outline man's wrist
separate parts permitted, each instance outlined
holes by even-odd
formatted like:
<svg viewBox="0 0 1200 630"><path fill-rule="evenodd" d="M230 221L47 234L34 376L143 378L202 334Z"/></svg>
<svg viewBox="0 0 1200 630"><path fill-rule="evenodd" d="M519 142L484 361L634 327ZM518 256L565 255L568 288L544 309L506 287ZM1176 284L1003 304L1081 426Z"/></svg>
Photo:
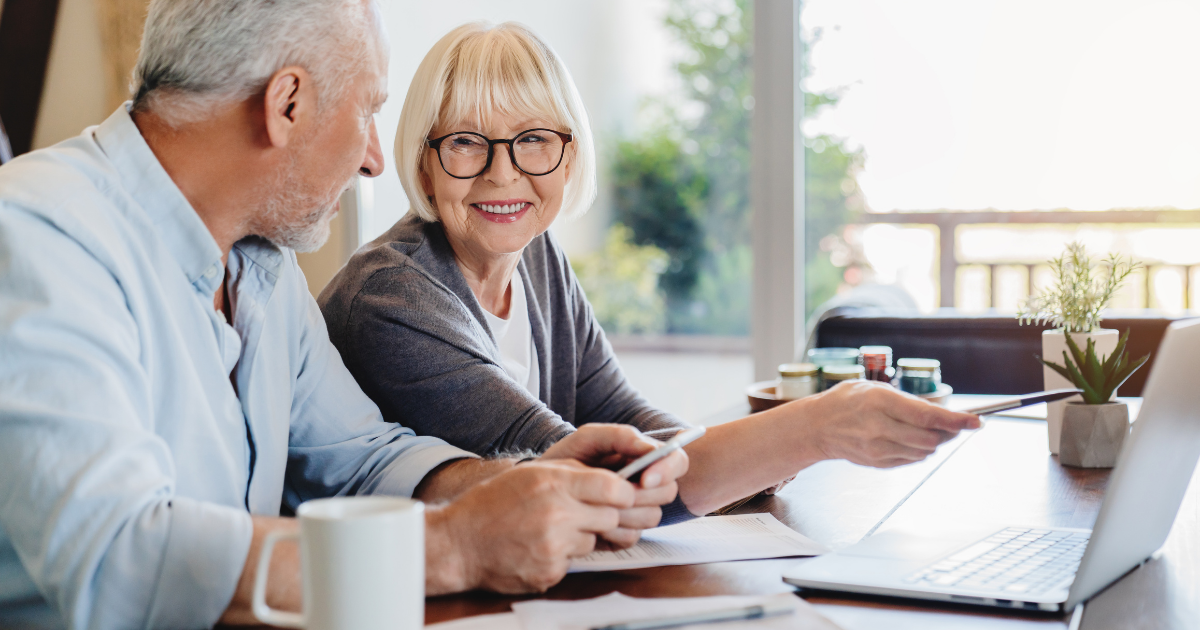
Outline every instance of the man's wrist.
<svg viewBox="0 0 1200 630"><path fill-rule="evenodd" d="M472 564L469 560L471 553L466 547L469 537L463 537L458 530L463 524L460 518L456 518L457 511L452 504L441 506L427 506L425 517L426 594L431 596L466 591L478 586L478 580L472 576Z"/></svg>
<svg viewBox="0 0 1200 630"><path fill-rule="evenodd" d="M512 468L513 459L496 459L464 458L443 463L428 474L417 487L413 497L428 503L451 501L481 483Z"/></svg>

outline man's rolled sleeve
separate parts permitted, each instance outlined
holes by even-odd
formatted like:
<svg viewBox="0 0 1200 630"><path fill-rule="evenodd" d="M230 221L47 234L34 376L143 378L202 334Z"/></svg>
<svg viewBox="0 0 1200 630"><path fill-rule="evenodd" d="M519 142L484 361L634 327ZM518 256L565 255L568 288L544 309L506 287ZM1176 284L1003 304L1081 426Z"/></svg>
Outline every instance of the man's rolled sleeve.
<svg viewBox="0 0 1200 630"><path fill-rule="evenodd" d="M365 494L381 494L408 497L412 497L418 484L431 472L442 464L465 458L478 458L478 456L431 437L416 437L408 439L408 445L403 457L397 458L379 475L363 488Z"/></svg>

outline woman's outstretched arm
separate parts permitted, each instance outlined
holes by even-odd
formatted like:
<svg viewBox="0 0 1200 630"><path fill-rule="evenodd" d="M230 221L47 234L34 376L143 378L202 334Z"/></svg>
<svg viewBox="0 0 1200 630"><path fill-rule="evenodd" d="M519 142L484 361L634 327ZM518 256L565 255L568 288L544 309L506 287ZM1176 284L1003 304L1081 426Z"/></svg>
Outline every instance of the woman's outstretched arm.
<svg viewBox="0 0 1200 630"><path fill-rule="evenodd" d="M689 472L679 480L681 498L693 514L704 514L776 484L815 463L828 459L845 459L857 464L885 468L921 461L962 430L980 427L978 416L950 411L876 382L857 381L840 385L826 392L795 401L728 423L711 427L704 436L685 449L690 459Z"/></svg>

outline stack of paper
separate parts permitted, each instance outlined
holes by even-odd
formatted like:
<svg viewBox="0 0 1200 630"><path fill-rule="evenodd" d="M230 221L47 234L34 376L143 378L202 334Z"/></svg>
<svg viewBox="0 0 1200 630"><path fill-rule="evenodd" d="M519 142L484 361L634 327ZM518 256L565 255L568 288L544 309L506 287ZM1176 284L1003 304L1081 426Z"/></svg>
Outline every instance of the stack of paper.
<svg viewBox="0 0 1200 630"><path fill-rule="evenodd" d="M617 551L597 551L572 562L570 572L606 571L649 567L797 556L813 556L828 552L827 548L785 526L770 514L750 514L744 515L706 517L683 523L644 531L641 540L631 548Z"/></svg>
<svg viewBox="0 0 1200 630"><path fill-rule="evenodd" d="M631 598L618 592L594 599L573 601L539 600L512 604L515 612L472 617L428 626L428 630L588 630L610 624L670 617L782 602L795 605L793 614L758 619L679 627L701 630L718 627L722 630L768 630L778 628L824 630L838 630L836 626L820 615L805 601L789 593L761 596L731 596L672 598ZM571 572L599 571L738 560L817 555L827 552L827 548L791 530L769 514L706 517L675 525L644 531L641 541L627 550L594 552L571 563Z"/></svg>
<svg viewBox="0 0 1200 630"><path fill-rule="evenodd" d="M789 593L761 596L727 596L680 598L632 598L616 592L589 600L567 601L538 600L513 604L514 613L508 613L478 616L427 626L427 630L588 630L612 624L646 620L665 620L674 617L760 605L767 606L782 604L794 607L791 614L748 620L723 622L717 625L705 624L677 626L680 630L784 630L840 630L837 626L821 615L807 602Z"/></svg>
<svg viewBox="0 0 1200 630"><path fill-rule="evenodd" d="M589 600L567 601L538 600L513 604L513 608L524 630L588 630L612 624L653 619L663 619L686 615L775 603L783 600L796 607L792 614L750 620L721 622L718 627L722 630L770 630L774 629L837 630L836 626L820 615L805 601L789 593L761 596L724 596L681 598L632 598L616 592ZM677 626L681 629L704 629L715 628L712 624Z"/></svg>

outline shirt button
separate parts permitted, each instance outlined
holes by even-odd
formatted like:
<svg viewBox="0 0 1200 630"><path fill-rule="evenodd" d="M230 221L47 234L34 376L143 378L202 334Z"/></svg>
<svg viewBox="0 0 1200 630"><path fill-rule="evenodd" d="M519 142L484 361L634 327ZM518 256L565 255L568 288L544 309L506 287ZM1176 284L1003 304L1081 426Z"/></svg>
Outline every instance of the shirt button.
<svg viewBox="0 0 1200 630"><path fill-rule="evenodd" d="M218 269L216 265L211 266L211 267L204 271L203 276L209 279L212 279L216 277L218 273Z"/></svg>

